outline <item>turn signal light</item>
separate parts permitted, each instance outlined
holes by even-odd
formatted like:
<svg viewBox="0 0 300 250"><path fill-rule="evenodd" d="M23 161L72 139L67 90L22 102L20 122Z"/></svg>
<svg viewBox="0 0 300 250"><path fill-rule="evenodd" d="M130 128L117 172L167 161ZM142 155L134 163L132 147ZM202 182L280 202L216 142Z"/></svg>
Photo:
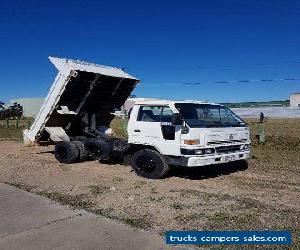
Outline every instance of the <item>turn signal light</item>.
<svg viewBox="0 0 300 250"><path fill-rule="evenodd" d="M184 144L189 145L196 145L200 144L200 141L198 140L184 140Z"/></svg>

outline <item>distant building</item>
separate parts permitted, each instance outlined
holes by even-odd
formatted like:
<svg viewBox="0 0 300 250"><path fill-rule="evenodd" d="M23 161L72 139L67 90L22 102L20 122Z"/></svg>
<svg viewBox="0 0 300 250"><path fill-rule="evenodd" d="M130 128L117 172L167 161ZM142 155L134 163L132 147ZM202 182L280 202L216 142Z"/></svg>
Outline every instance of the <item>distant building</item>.
<svg viewBox="0 0 300 250"><path fill-rule="evenodd" d="M26 117L35 117L38 113L40 109L43 104L45 99L43 98L18 98L20 99L16 99L10 100L10 104L8 105L12 105L13 103L17 103L21 105L23 108L23 115Z"/></svg>
<svg viewBox="0 0 300 250"><path fill-rule="evenodd" d="M293 93L292 95L291 93L290 100L290 107L293 108L300 108L300 93Z"/></svg>

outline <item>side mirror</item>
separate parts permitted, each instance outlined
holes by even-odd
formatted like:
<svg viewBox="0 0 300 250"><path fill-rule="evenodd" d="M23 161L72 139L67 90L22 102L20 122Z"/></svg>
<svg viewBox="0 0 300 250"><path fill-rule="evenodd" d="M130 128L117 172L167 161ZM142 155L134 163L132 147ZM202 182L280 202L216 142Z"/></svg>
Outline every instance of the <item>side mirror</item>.
<svg viewBox="0 0 300 250"><path fill-rule="evenodd" d="M175 125L182 125L183 121L183 117L181 113L173 113L172 118L172 124Z"/></svg>

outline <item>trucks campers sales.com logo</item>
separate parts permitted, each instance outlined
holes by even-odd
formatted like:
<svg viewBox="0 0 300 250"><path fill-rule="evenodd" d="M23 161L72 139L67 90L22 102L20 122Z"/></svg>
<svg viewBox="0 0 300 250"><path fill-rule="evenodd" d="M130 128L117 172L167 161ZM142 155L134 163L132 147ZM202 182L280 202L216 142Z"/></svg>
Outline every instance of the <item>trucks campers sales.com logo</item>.
<svg viewBox="0 0 300 250"><path fill-rule="evenodd" d="M170 231L166 233L166 243L169 244L232 244L256 244L289 245L292 241L292 237L291 232L287 231L202 231Z"/></svg>

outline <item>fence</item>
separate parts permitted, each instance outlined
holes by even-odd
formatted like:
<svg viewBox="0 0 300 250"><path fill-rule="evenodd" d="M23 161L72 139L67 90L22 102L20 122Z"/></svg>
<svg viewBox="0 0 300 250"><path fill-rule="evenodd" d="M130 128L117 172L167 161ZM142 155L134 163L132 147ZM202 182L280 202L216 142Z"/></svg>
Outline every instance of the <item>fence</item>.
<svg viewBox="0 0 300 250"><path fill-rule="evenodd" d="M33 122L33 119L31 118L18 118L12 119L6 118L8 119L0 120L0 127L9 128L13 128L17 129L22 128L29 128Z"/></svg>

